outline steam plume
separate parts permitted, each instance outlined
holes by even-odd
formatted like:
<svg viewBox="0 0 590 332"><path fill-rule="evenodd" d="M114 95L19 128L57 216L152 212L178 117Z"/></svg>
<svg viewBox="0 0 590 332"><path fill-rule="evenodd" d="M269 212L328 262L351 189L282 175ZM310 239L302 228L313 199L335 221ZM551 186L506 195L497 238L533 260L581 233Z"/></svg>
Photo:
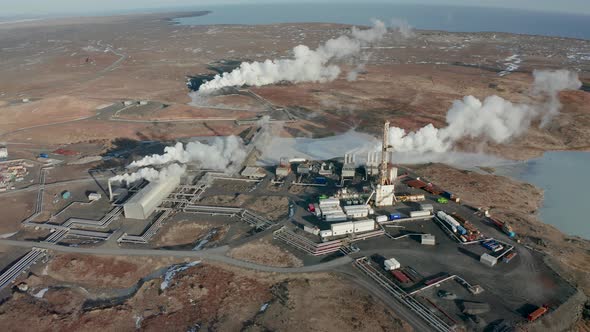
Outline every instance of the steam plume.
<svg viewBox="0 0 590 332"><path fill-rule="evenodd" d="M460 138L477 138L498 143L504 143L528 130L533 122L540 121L541 127L549 122L554 116L558 114L561 107L558 96L559 91L567 89L579 89L581 84L576 73L565 70L557 70L555 71L533 71L534 81L532 92L546 98L544 104L535 106L524 104L514 104L500 97L494 95L486 98L482 101L472 96L467 96L460 100L454 101L446 116L447 127L437 129L431 123L415 132L407 133L403 128L391 127L389 139L394 149L399 152L413 152L417 153L449 151Z"/></svg>
<svg viewBox="0 0 590 332"><path fill-rule="evenodd" d="M224 170L234 165L239 165L246 156L246 152L241 139L236 136L229 136L225 138L217 137L210 145L197 142L190 142L185 146L180 141L173 146L166 147L162 155L155 154L141 159L130 164L130 167L142 167L152 165L160 165L167 164L171 162L178 162L182 164L193 162L199 163L200 167L209 169Z"/></svg>
<svg viewBox="0 0 590 332"><path fill-rule="evenodd" d="M362 46L382 39L387 31L385 24L378 20L374 20L372 28L364 30L353 27L350 34L331 39L313 51L306 45L299 45L293 48L294 59L267 60L260 62L242 63L239 67L231 72L218 75L212 80L201 85L198 92L192 94L194 98L225 87L246 85L259 86L276 83L281 81L300 82L328 82L336 79L341 72L340 67L332 63L333 60L340 60L360 54Z"/></svg>
<svg viewBox="0 0 590 332"><path fill-rule="evenodd" d="M149 180L150 182L155 181L159 181L167 178L174 177L179 177L183 175L186 170L186 166L173 163L159 170L149 167L142 168L137 171L133 173L129 173L115 176L110 179L110 181L117 182L121 182L132 183L141 179Z"/></svg>

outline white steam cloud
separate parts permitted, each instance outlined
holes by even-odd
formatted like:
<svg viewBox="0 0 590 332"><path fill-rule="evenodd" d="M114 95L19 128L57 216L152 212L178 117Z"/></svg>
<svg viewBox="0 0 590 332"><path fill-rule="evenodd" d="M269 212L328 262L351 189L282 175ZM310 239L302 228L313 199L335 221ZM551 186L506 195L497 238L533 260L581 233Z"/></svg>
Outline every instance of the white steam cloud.
<svg viewBox="0 0 590 332"><path fill-rule="evenodd" d="M205 95L211 92L225 87L249 85L254 86L261 86L286 81L297 83L302 82L326 82L335 80L341 73L340 67L332 62L336 60L340 60L353 57L361 53L362 46L375 42L383 38L387 30L385 23L374 19L372 28L363 30L353 27L349 35L345 35L329 40L314 50L304 45L299 45L293 48L293 59L267 60L260 62L243 63L236 69L231 72L218 75L212 80L201 85L198 91L192 93L193 98L197 98L201 95Z"/></svg>
<svg viewBox="0 0 590 332"><path fill-rule="evenodd" d="M558 114L561 107L558 96L559 92L566 89L579 89L581 84L576 73L565 70L557 70L555 71L533 71L534 78L533 93L543 96L546 100L544 104L535 106L526 104L515 104L495 95L486 98L482 101L472 96L467 96L460 100L455 101L449 110L446 117L447 126L439 129L430 124L414 132L406 132L403 128L391 127L389 140L395 151L421 153L431 152L442 153L450 150L459 139L466 138L478 138L496 143L504 143L524 133L534 122L539 121L541 126L547 124L554 116Z"/></svg>
<svg viewBox="0 0 590 332"><path fill-rule="evenodd" d="M201 168L228 171L234 170L241 165L242 161L246 158L247 153L241 138L234 136L229 136L224 138L216 137L211 144L206 144L198 142L189 142L186 146L180 141L173 146L169 146L164 149L164 153L160 155L156 154L145 157L137 161L132 162L129 166L131 168L140 168L136 172L112 177L111 181L119 182L123 181L129 183L142 179L150 181L157 181L169 177L176 176L180 177L186 170L185 163L197 163ZM160 166L165 165L162 169L158 169L146 166Z"/></svg>
<svg viewBox="0 0 590 332"><path fill-rule="evenodd" d="M176 162L183 164L191 162L198 163L201 168L220 170L224 170L230 168L234 165L239 165L247 155L242 140L236 136L229 136L224 138L217 136L211 144L206 144L199 142L190 142L185 146L180 141L173 146L166 147L162 155L155 154L141 159L130 164L130 167L142 167L152 165L161 165Z"/></svg>
<svg viewBox="0 0 590 332"><path fill-rule="evenodd" d="M133 173L129 173L120 175L110 178L110 181L117 182L125 182L128 184L143 179L147 180L151 182L154 181L156 182L167 178L176 177L181 177L186 170L186 166L174 163L167 166L159 170L149 167L142 168L137 171Z"/></svg>

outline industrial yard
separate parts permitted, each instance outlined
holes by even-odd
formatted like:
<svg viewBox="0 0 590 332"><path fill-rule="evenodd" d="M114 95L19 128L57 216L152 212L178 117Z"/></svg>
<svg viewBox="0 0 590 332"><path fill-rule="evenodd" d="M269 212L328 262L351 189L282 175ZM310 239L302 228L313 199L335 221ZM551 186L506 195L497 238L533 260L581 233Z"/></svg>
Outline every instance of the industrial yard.
<svg viewBox="0 0 590 332"><path fill-rule="evenodd" d="M152 14L128 21L110 17L104 21L159 37L166 46L159 50L153 41L122 36L115 41L100 19L91 19L81 34L93 36L92 49L86 45L82 62L73 61L75 48L61 59L70 69L67 79L85 81L67 97L55 89L43 71L45 88L29 87L26 93L0 83L0 115L21 112L0 128L0 188L0 326L22 331L16 322L26 314L40 330L226 330L230 331L293 330L293 325L305 330L420 331L554 331L586 326L588 318L581 313L590 284L587 278L587 240L565 235L536 219L543 192L533 186L495 175L489 168L398 160L397 127L413 130L426 124L443 125L443 106L465 94L484 96L493 92L514 102L541 99L524 93L530 82L530 69L545 61L555 68L567 61L587 80L587 64L557 52L554 58L528 57L520 71L503 67L517 44L526 52L546 37L503 35L487 42L489 35L418 32L416 39L398 41L393 32L378 47L355 83L342 78L324 83L279 83L266 86L225 87L202 101L193 96L209 73L234 69L241 61L226 60L243 51L243 60L282 57L286 49L304 38L311 45L350 31L348 26L332 24L296 24L253 27L180 27L168 24L169 14ZM532 127L512 143L488 145L487 150L503 157L521 159L541 153L545 148L582 149L585 135L572 139L585 125L589 93L570 89L555 94L565 107L557 122L570 132L554 124L545 129ZM457 61L464 47L486 54L477 65ZM195 38L211 49L195 65L193 43ZM479 150L479 144L469 136L456 144L469 152ZM586 41L558 41L573 49L590 49ZM253 53L241 39L261 42L261 54ZM44 29L31 22L23 36ZM20 50L5 43L14 63ZM271 44L268 34L288 36ZM184 49L185 57L169 50ZM42 118L35 112L50 109Z"/></svg>
<svg viewBox="0 0 590 332"><path fill-rule="evenodd" d="M12 263L2 274L2 287L5 294L22 273L52 258L48 251L59 245L65 248L118 252L162 250L169 253L231 263L241 261L240 266L265 266L301 270L334 264L335 271L344 271L371 284L420 321L419 325L439 332L466 328L479 330L491 325L503 328L526 326L557 309L577 293L577 289L546 265L544 256L520 244L520 238L508 222L501 221L484 207L470 206L448 188L442 188L422 177L412 169L392 164L391 147L384 139L382 151L368 152L366 165L358 166L354 152L337 159L323 161L286 157L275 167L256 166L255 159L245 157L244 161L255 163L233 168L230 173L202 170L196 164L182 174L151 181L142 179L120 182L115 169L93 172L98 186L81 194L81 190L44 189L43 184L52 168L41 168L35 213L25 220L16 238L39 239L32 250ZM265 137L265 130L262 126L250 140L252 146ZM388 137L389 123L385 123L383 137ZM257 149L248 149L252 155L257 155ZM56 197L49 205L44 203Z"/></svg>

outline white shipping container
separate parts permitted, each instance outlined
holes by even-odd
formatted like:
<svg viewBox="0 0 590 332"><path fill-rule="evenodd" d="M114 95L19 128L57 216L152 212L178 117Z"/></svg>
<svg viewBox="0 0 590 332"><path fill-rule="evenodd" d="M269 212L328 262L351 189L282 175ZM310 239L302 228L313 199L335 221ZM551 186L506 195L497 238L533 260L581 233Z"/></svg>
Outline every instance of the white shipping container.
<svg viewBox="0 0 590 332"><path fill-rule="evenodd" d="M331 229L334 236L352 233L354 229L353 227L353 223L351 222L344 222L340 223L336 223L331 225Z"/></svg>
<svg viewBox="0 0 590 332"><path fill-rule="evenodd" d="M348 218L346 214L333 214L331 215L327 215L325 219L326 222L333 222L342 221L346 221Z"/></svg>
<svg viewBox="0 0 590 332"><path fill-rule="evenodd" d="M344 207L344 209L345 211L352 210L362 209L367 210L369 209L369 206L367 205L362 204L360 205L349 205Z"/></svg>
<svg viewBox="0 0 590 332"><path fill-rule="evenodd" d="M430 211L411 211L410 213L410 217L414 218L415 217L422 217L429 216L431 215Z"/></svg>
<svg viewBox="0 0 590 332"><path fill-rule="evenodd" d="M480 256L480 262L481 262L491 267L495 266L497 263L497 258L493 256L486 253L485 253Z"/></svg>
<svg viewBox="0 0 590 332"><path fill-rule="evenodd" d="M325 199L322 199L319 201L320 207L329 206L340 206L340 200L335 198L329 198Z"/></svg>
<svg viewBox="0 0 590 332"><path fill-rule="evenodd" d="M388 217L384 215L380 215L375 218L375 221L378 223L380 223L388 221Z"/></svg>
<svg viewBox="0 0 590 332"><path fill-rule="evenodd" d="M354 226L354 232L364 232L371 231L375 229L375 223L373 220L367 219L368 220L357 221L353 222Z"/></svg>
<svg viewBox="0 0 590 332"><path fill-rule="evenodd" d="M355 211L350 211L346 213L347 216L351 218L364 218L368 216L368 211L366 210L357 210Z"/></svg>
<svg viewBox="0 0 590 332"><path fill-rule="evenodd" d="M319 232L320 237L323 238L329 237L332 236L332 231L330 230L323 230Z"/></svg>
<svg viewBox="0 0 590 332"><path fill-rule="evenodd" d="M397 269L401 267L401 265L395 258L391 258L389 259L384 261L384 263L385 269L389 271Z"/></svg>

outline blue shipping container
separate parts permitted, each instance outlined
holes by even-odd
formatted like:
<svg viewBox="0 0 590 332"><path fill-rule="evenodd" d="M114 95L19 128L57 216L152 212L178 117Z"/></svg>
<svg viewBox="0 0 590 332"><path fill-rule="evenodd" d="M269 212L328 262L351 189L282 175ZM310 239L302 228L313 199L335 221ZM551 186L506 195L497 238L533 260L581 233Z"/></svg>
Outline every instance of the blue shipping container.
<svg viewBox="0 0 590 332"><path fill-rule="evenodd" d="M47 153L40 153L39 156L41 158L49 158L49 157Z"/></svg>
<svg viewBox="0 0 590 332"><path fill-rule="evenodd" d="M401 217L401 215L399 214L390 214L390 220L400 219Z"/></svg>
<svg viewBox="0 0 590 332"><path fill-rule="evenodd" d="M318 184L326 184L327 182L326 178L324 177L316 177L315 179L315 183Z"/></svg>
<svg viewBox="0 0 590 332"><path fill-rule="evenodd" d="M445 191L442 194L442 196L448 199L452 199L453 198L453 194L449 192Z"/></svg>
<svg viewBox="0 0 590 332"><path fill-rule="evenodd" d="M466 229L461 226L457 226L456 228L460 235L463 235L467 234L467 233Z"/></svg>

